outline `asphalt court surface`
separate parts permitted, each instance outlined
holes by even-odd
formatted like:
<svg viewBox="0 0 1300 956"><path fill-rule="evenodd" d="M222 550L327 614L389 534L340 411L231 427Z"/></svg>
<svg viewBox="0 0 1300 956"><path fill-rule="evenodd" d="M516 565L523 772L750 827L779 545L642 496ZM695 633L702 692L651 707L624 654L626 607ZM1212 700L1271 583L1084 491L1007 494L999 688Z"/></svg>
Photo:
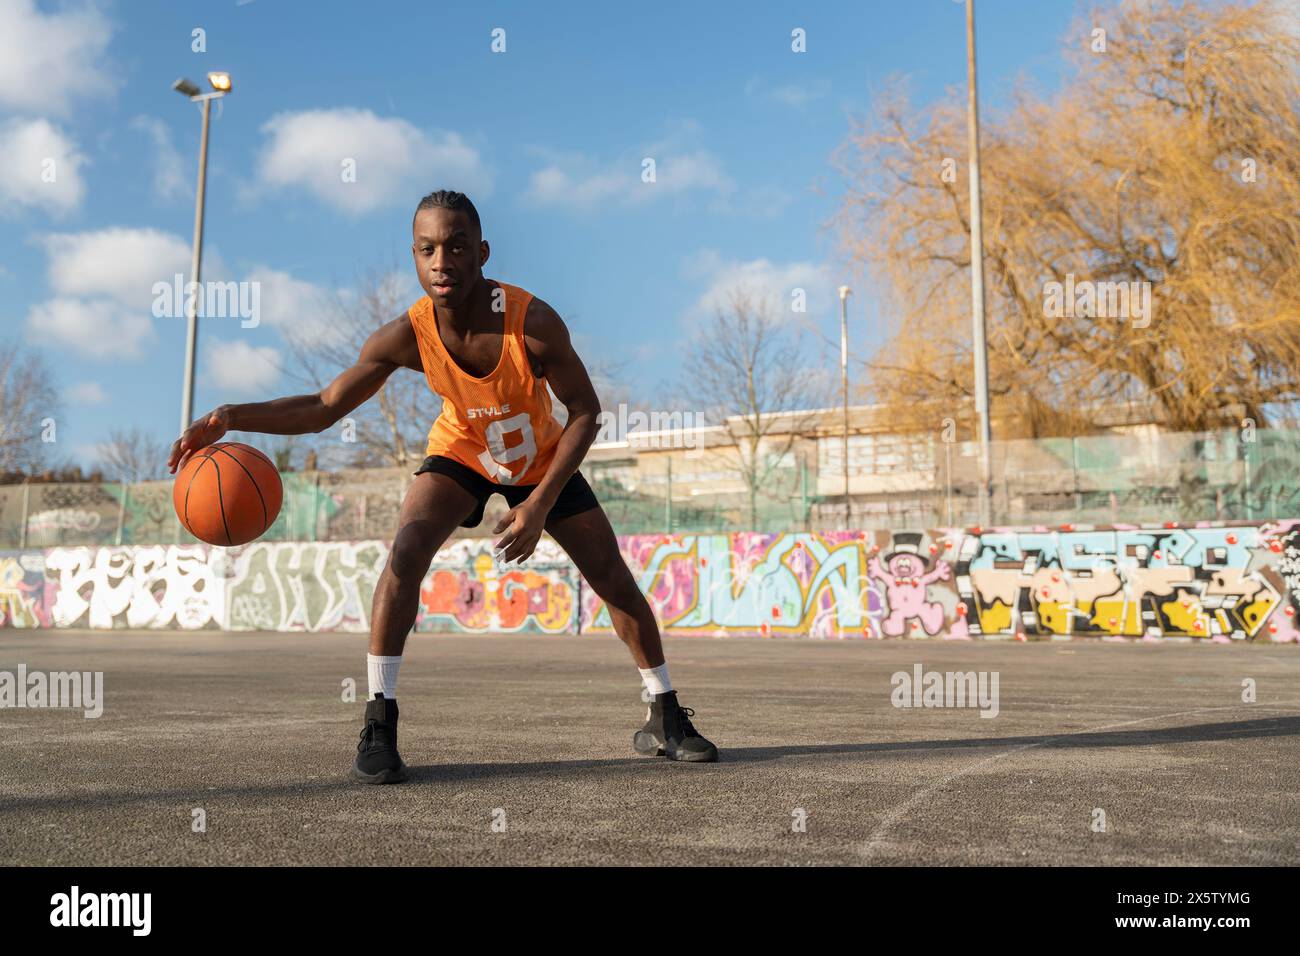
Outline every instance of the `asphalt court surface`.
<svg viewBox="0 0 1300 956"><path fill-rule="evenodd" d="M630 737L644 719L637 673L624 647L611 636L415 635L408 645L399 684L401 748L412 778L399 786L369 787L348 780L366 696L364 635L10 630L0 638L0 671L103 671L105 708L98 720L64 709L0 709L0 859L26 865L592 864L885 865L910 864L1300 864L1300 648L1275 645L839 641L665 638L671 675L697 726L723 753L717 765L686 765L633 754ZM918 663L926 670L998 673L998 714L984 719L977 708L897 708L891 702L894 672L912 673ZM347 678L356 681L357 702L342 700ZM1255 703L1241 700L1246 679L1254 682Z"/></svg>

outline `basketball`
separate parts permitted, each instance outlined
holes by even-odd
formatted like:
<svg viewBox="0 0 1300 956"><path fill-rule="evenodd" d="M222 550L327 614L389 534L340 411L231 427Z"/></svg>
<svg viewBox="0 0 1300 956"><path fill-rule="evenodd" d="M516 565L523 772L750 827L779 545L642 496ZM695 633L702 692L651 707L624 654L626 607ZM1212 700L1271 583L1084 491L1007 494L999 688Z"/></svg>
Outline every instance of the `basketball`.
<svg viewBox="0 0 1300 956"><path fill-rule="evenodd" d="M251 446L236 442L223 442L206 447L196 452L177 476L173 488L173 505L181 524L195 537L210 544L228 547L248 543L262 535L276 519L282 502L282 483L277 469L267 456Z"/></svg>

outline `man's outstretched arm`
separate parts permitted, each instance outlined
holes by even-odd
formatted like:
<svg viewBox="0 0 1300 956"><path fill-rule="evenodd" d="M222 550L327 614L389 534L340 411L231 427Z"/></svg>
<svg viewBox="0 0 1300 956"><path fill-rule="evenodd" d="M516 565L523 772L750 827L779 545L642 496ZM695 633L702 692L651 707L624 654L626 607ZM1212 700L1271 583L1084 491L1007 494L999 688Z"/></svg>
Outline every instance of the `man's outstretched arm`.
<svg viewBox="0 0 1300 956"><path fill-rule="evenodd" d="M380 328L367 339L356 362L317 393L279 398L266 402L224 405L197 419L173 445L168 460L169 472L176 473L196 451L217 441L229 431L242 431L284 435L320 432L330 427L375 394L398 366L409 365L415 336L405 315Z"/></svg>

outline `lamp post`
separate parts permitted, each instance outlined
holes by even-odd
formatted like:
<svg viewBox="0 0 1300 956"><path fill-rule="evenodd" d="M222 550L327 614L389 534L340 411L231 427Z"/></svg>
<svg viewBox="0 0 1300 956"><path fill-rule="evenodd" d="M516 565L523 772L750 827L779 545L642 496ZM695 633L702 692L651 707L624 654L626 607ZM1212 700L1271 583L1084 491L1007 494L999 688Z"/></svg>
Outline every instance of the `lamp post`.
<svg viewBox="0 0 1300 956"><path fill-rule="evenodd" d="M184 78L174 81L173 88L193 102L202 102L202 124L191 269L192 294L187 304L187 332L180 433L184 433L193 419L193 388L196 357L197 307L200 290L207 159L211 102L230 92L232 87L230 75L224 72L210 72L207 77L213 91L204 94L194 83Z"/></svg>
<svg viewBox="0 0 1300 956"><path fill-rule="evenodd" d="M846 508L846 526L851 518L851 512L849 484L849 405L847 371L847 299L852 290L846 285L841 285L838 290L841 307L841 352L840 357L842 386L843 408L842 438L844 499Z"/></svg>
<svg viewBox="0 0 1300 956"><path fill-rule="evenodd" d="M980 481L978 499L981 526L991 525L991 463L990 458L991 428L989 416L988 369L983 272L982 220L974 22L974 0L966 0L966 31L968 63L968 133L971 240L971 288L976 415L978 432Z"/></svg>

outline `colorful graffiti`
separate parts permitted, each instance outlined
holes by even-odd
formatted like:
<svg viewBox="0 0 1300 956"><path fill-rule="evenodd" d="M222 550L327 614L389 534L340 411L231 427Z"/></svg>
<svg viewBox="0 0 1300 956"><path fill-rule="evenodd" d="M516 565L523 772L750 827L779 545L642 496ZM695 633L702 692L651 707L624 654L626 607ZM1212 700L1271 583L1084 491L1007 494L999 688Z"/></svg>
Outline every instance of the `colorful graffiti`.
<svg viewBox="0 0 1300 956"><path fill-rule="evenodd" d="M228 550L201 545L58 548L0 555L0 627L152 628L368 632L374 590L390 551L386 541L316 543L261 542ZM497 573L487 542L460 542L439 552L422 587L417 630L576 632L579 584L576 570L550 541L528 563Z"/></svg>
<svg viewBox="0 0 1300 956"><path fill-rule="evenodd" d="M918 532L861 532L640 535L619 539L625 558L666 631L682 634L849 638L1190 640L1300 642L1300 520L1276 522L1154 527L940 529ZM390 552L386 541L255 543L234 550L187 545L62 548L0 553L0 627L157 628L368 632L373 594ZM497 567L487 540L461 540L439 552L421 586L416 630L436 632L610 633L609 614L562 551L548 538L525 566Z"/></svg>
<svg viewBox="0 0 1300 956"><path fill-rule="evenodd" d="M930 559L923 557L920 550L924 535L912 533L898 533L891 544L892 550L882 559L876 554L871 557L868 566L872 579L883 584L885 591L885 603L889 613L880 623L881 634L892 637L904 636L908 623L922 628L927 636L935 636L943 627L946 617L944 605L930 597L929 585L952 578L951 566L941 557L930 566Z"/></svg>
<svg viewBox="0 0 1300 956"><path fill-rule="evenodd" d="M752 534L639 536L620 540L625 555L666 630L721 636L734 633L829 637L1049 639L1092 636L1114 639L1300 640L1294 621L1300 613L1300 521L1248 525L1145 528L1126 526L1086 529L940 529L924 532L851 532L769 535ZM584 590L583 630L609 631L609 615L595 596Z"/></svg>
<svg viewBox="0 0 1300 956"><path fill-rule="evenodd" d="M228 630L327 631L368 632L373 590L390 553L387 544L377 541L358 542L300 543L256 543L233 549L212 548L213 564L226 581L219 603L224 615L224 625Z"/></svg>
<svg viewBox="0 0 1300 956"><path fill-rule="evenodd" d="M0 627L25 628L43 628L52 626L51 610L45 605L44 568L42 552L0 552Z"/></svg>
<svg viewBox="0 0 1300 956"><path fill-rule="evenodd" d="M833 637L840 628L862 628L874 606L856 535L720 534L641 536L619 539L623 553L664 627L675 632L720 635L741 631L777 634L805 633L817 637ZM611 627L607 610L593 593L584 588L583 630L607 630Z"/></svg>
<svg viewBox="0 0 1300 956"><path fill-rule="evenodd" d="M665 629L680 633L722 636L731 633L756 633L765 636L809 636L813 638L935 636L943 629L958 601L933 584L952 575L949 563L934 557L940 551L927 534L917 533L830 532L826 533L637 536L620 540L623 552ZM584 630L609 630L609 616L597 597L584 589Z"/></svg>
<svg viewBox="0 0 1300 956"><path fill-rule="evenodd" d="M488 540L463 541L439 554L421 589L417 630L446 630L504 632L577 633L580 580L575 568L553 542L548 540L525 566L498 569L492 557Z"/></svg>
<svg viewBox="0 0 1300 956"><path fill-rule="evenodd" d="M1088 635L1157 638L1176 636L1228 640L1258 637L1264 630L1274 639L1295 640L1294 609L1272 620L1286 590L1275 560L1284 550L1281 524L1255 526L1150 529L1120 528L1105 530L990 532L964 539L958 566L959 588L971 611L968 621L970 633L1047 636Z"/></svg>
<svg viewBox="0 0 1300 956"><path fill-rule="evenodd" d="M45 599L50 603L55 627L199 628L213 624L214 592L212 571L205 546L155 546L144 547L52 548L45 551Z"/></svg>

